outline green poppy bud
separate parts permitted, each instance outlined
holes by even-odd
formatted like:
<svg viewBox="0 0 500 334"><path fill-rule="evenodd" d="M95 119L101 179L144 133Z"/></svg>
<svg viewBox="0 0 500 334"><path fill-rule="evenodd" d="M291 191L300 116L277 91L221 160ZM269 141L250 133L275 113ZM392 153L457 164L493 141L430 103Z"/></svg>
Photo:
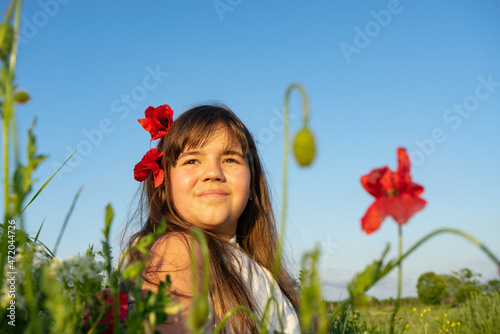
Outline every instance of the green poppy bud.
<svg viewBox="0 0 500 334"><path fill-rule="evenodd" d="M299 165L303 167L307 166L311 164L315 156L315 149L314 138L312 132L306 126L299 130L295 136L293 143L294 154Z"/></svg>
<svg viewBox="0 0 500 334"><path fill-rule="evenodd" d="M21 103L25 103L29 101L30 97L28 93L24 91L17 91L14 96L14 100L18 103L23 104Z"/></svg>
<svg viewBox="0 0 500 334"><path fill-rule="evenodd" d="M209 310L208 298L205 296L199 296L194 299L191 306L191 310L187 318L187 323L189 327L192 331L202 328L208 318Z"/></svg>

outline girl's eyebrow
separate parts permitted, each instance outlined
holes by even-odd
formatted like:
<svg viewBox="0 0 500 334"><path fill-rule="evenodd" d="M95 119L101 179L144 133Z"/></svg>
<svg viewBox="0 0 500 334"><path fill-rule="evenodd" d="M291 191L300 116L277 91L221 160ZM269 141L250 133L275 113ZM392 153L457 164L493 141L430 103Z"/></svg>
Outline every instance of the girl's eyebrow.
<svg viewBox="0 0 500 334"><path fill-rule="evenodd" d="M230 150L226 150L225 152L224 150L224 155L238 155L236 156L244 157L242 153L238 151Z"/></svg>
<svg viewBox="0 0 500 334"><path fill-rule="evenodd" d="M187 152L182 152L179 156L178 158L182 158L183 156L192 155L198 155L202 154L198 151L185 151Z"/></svg>

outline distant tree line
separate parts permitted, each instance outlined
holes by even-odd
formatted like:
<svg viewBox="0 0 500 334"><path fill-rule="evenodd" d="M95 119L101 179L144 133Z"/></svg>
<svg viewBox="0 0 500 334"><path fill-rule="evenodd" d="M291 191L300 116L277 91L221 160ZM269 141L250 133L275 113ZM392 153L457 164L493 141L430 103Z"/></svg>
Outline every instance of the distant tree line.
<svg viewBox="0 0 500 334"><path fill-rule="evenodd" d="M437 274L433 272L426 272L420 276L416 285L418 297L406 297L401 299L400 304L405 305L436 304L456 304L466 302L473 294L489 295L495 293L500 293L500 280L496 279L489 280L485 284L478 281L482 274L476 273L466 267L457 271L452 271L451 274ZM378 306L389 305L394 305L395 298L379 299L373 296L361 295L353 301L355 307L360 307L378 305ZM326 301L328 310L332 311L344 302L342 299L337 301ZM297 286L300 286L300 281L297 279ZM304 273L300 273L302 278Z"/></svg>
<svg viewBox="0 0 500 334"><path fill-rule="evenodd" d="M453 271L452 274L437 274L433 272L426 272L419 277L416 287L419 300L426 304L457 303L463 303L474 294L491 294L496 292L500 292L500 280L496 279L490 280L485 283L481 283L478 278L480 278L482 274L475 273L466 267L458 271Z"/></svg>

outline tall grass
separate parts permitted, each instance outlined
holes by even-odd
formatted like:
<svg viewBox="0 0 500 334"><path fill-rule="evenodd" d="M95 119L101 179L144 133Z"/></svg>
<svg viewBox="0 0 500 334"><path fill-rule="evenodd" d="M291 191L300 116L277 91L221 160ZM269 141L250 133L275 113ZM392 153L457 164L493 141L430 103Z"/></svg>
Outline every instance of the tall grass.
<svg viewBox="0 0 500 334"><path fill-rule="evenodd" d="M465 306L459 309L459 316L462 321L464 333L500 333L500 292L489 295L485 295L477 294L471 297L467 302Z"/></svg>
<svg viewBox="0 0 500 334"><path fill-rule="evenodd" d="M463 304L457 305L444 304L440 305L406 305L401 307L395 328L397 333L414 334L437 333L492 334L500 333L500 292L487 295L476 294ZM342 333L343 329L346 333L390 333L390 322L392 306L388 305L376 306L362 307L352 311L348 319L346 328L337 329L330 333ZM339 317L337 323L341 322ZM353 332L352 329L358 329Z"/></svg>

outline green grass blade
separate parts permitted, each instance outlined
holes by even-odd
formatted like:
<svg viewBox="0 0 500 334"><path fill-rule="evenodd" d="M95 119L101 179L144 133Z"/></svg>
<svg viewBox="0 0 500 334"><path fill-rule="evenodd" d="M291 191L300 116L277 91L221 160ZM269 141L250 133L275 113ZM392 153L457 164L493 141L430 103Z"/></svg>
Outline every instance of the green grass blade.
<svg viewBox="0 0 500 334"><path fill-rule="evenodd" d="M80 187L75 196L72 203L70 208L66 216L61 229L60 231L54 247L54 252L52 253L56 254L58 247L64 233L66 227L69 221L69 219L73 211L79 196L81 192L83 187Z"/></svg>
<svg viewBox="0 0 500 334"><path fill-rule="evenodd" d="M38 240L39 235L43 226L45 219L44 220L41 225L35 237L34 242L37 242Z"/></svg>
<svg viewBox="0 0 500 334"><path fill-rule="evenodd" d="M55 256L52 252L44 243L39 240L36 241L36 242L42 245L45 249L51 256L51 257L55 258Z"/></svg>
<svg viewBox="0 0 500 334"><path fill-rule="evenodd" d="M76 152L76 149L66 160L57 170L43 185L31 199L28 203L21 211L15 219L17 221L22 214L26 209L34 200L48 184L59 171Z"/></svg>

